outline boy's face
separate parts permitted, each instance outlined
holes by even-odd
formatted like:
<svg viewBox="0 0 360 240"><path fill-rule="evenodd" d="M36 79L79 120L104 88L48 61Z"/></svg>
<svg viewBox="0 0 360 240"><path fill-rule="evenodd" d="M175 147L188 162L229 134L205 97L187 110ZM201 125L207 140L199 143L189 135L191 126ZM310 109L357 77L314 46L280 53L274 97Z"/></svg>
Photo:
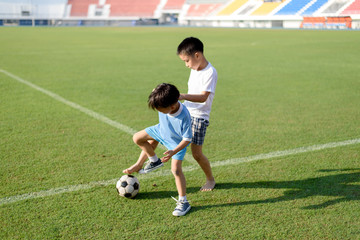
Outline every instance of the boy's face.
<svg viewBox="0 0 360 240"><path fill-rule="evenodd" d="M174 104L170 106L165 108L161 107L156 108L156 110L164 114L174 114L179 108L179 107L178 103L174 103Z"/></svg>
<svg viewBox="0 0 360 240"><path fill-rule="evenodd" d="M167 114L171 112L172 111L170 107L164 108L160 107L159 106L156 110L164 114Z"/></svg>
<svg viewBox="0 0 360 240"><path fill-rule="evenodd" d="M200 56L200 52L196 52L195 54L191 56L186 54L179 54L179 58L185 62L186 67L187 67L194 70L198 70L200 67L201 61Z"/></svg>

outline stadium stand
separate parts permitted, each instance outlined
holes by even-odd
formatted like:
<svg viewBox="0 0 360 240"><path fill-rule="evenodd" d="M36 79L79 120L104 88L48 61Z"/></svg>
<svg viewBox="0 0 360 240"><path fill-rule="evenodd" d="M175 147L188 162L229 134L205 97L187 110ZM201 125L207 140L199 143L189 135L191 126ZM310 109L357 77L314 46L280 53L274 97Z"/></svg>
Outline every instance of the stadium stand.
<svg viewBox="0 0 360 240"><path fill-rule="evenodd" d="M263 16L271 14L273 11L283 3L283 1L278 1L280 2L264 2L259 8L254 11L251 15L256 16Z"/></svg>
<svg viewBox="0 0 360 240"><path fill-rule="evenodd" d="M187 0L166 0L164 3L164 0L160 2L160 5L158 5L158 10L157 12L160 17L159 22L159 23L163 24L172 25L177 25L179 16L182 12L184 14L188 8L184 8L186 1Z"/></svg>
<svg viewBox="0 0 360 240"><path fill-rule="evenodd" d="M124 26L164 24L172 25L201 26L261 28L270 28L274 27L287 28L328 28L345 29L350 27L354 29L360 29L360 0L50 0L0 0L0 26L32 25L75 26Z"/></svg>
<svg viewBox="0 0 360 240"><path fill-rule="evenodd" d="M99 2L99 0L68 0L68 5L71 7L70 16L75 17L84 17L88 16L88 13L90 4L98 4Z"/></svg>
<svg viewBox="0 0 360 240"><path fill-rule="evenodd" d="M235 0L231 2L229 4L222 9L217 15L220 16L227 16L232 14L245 4L249 0Z"/></svg>
<svg viewBox="0 0 360 240"><path fill-rule="evenodd" d="M237 15L248 15L255 11L258 8L263 4L263 0L251 0L244 4L243 7L237 11L236 10Z"/></svg>
<svg viewBox="0 0 360 240"><path fill-rule="evenodd" d="M163 8L165 10L181 10L183 6L184 5L186 0L167 0L167 1Z"/></svg>
<svg viewBox="0 0 360 240"><path fill-rule="evenodd" d="M360 0L356 0L341 13L343 15L360 14Z"/></svg>
<svg viewBox="0 0 360 240"><path fill-rule="evenodd" d="M106 0L106 4L110 4L111 8L110 9L110 16L134 16L146 18L153 18L154 16L155 11L157 7L160 3L160 0L145 0L147 1L139 0Z"/></svg>
<svg viewBox="0 0 360 240"><path fill-rule="evenodd" d="M10 0L0 0L0 18L23 18L30 17L45 19L64 18L65 9L67 4L67 0L54 0L50 1L46 0L31 0L33 1L25 0L16 0L18 1Z"/></svg>
<svg viewBox="0 0 360 240"><path fill-rule="evenodd" d="M295 15L308 4L312 1L310 0L292 0L276 13L276 15Z"/></svg>
<svg viewBox="0 0 360 240"><path fill-rule="evenodd" d="M347 5L349 1L347 0L336 0L332 2L321 12L324 14L335 14L341 10L339 9L341 9Z"/></svg>
<svg viewBox="0 0 360 240"><path fill-rule="evenodd" d="M221 7L223 5L220 3L216 3L218 4L191 4L186 14L186 16L193 17L208 16L212 15L215 11Z"/></svg>
<svg viewBox="0 0 360 240"><path fill-rule="evenodd" d="M302 15L311 15L315 12L326 3L329 1L327 0L318 0L314 2L313 2L311 6L310 6L304 11L303 11Z"/></svg>

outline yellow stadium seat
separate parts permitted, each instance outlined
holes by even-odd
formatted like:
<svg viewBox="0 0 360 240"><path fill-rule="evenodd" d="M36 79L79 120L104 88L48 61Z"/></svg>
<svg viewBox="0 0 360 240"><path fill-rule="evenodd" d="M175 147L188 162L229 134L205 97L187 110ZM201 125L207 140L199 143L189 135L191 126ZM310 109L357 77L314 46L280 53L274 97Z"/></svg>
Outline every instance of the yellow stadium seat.
<svg viewBox="0 0 360 240"><path fill-rule="evenodd" d="M281 2L264 2L259 8L254 11L251 15L262 16L270 14L271 12L281 4L283 3Z"/></svg>
<svg viewBox="0 0 360 240"><path fill-rule="evenodd" d="M223 9L216 15L220 16L224 16L231 15L233 13L248 1L249 0L235 0Z"/></svg>

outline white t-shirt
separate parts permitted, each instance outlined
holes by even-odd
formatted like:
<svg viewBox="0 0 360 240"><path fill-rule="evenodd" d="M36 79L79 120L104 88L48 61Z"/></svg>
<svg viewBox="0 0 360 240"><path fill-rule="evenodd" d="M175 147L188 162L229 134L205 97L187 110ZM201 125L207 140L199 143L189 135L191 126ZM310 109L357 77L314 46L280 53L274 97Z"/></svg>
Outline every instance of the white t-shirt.
<svg viewBox="0 0 360 240"><path fill-rule="evenodd" d="M212 66L210 61L207 66L203 70L197 71L192 69L190 75L188 83L188 94L199 94L204 91L209 92L210 93L207 99L204 103L200 103L185 101L184 104L188 109L192 117L201 118L206 119L204 120L209 120L210 113L213 100L215 93L216 86L217 80L217 73L216 69Z"/></svg>

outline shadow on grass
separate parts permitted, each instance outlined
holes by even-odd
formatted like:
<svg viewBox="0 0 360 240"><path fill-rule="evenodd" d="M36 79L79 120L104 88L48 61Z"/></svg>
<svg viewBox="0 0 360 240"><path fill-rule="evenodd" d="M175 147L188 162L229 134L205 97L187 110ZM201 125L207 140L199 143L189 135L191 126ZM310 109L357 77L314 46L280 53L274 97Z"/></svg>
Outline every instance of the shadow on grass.
<svg viewBox="0 0 360 240"><path fill-rule="evenodd" d="M287 189L282 196L260 200L256 200L231 203L194 207L191 211L196 211L214 207L220 207L239 206L269 203L274 203L308 198L314 196L322 196L337 197L336 199L327 201L320 204L303 207L302 209L321 209L338 203L351 201L360 200L360 185L351 185L354 183L360 183L360 168L354 169L333 169L319 170L319 172L343 172L352 171L352 173L344 173L308 179L291 181L267 181L244 183L218 183L216 186L216 190L226 189L241 188L245 189L249 188L260 189Z"/></svg>
<svg viewBox="0 0 360 240"><path fill-rule="evenodd" d="M172 196L176 198L178 197L178 192L176 191L154 191L152 192L140 192L142 193L135 197L140 200L143 199L157 199L170 198L171 200L171 196ZM194 193L199 191L200 187L190 187L192 188L187 188L187 193ZM175 189L175 186L174 187Z"/></svg>

